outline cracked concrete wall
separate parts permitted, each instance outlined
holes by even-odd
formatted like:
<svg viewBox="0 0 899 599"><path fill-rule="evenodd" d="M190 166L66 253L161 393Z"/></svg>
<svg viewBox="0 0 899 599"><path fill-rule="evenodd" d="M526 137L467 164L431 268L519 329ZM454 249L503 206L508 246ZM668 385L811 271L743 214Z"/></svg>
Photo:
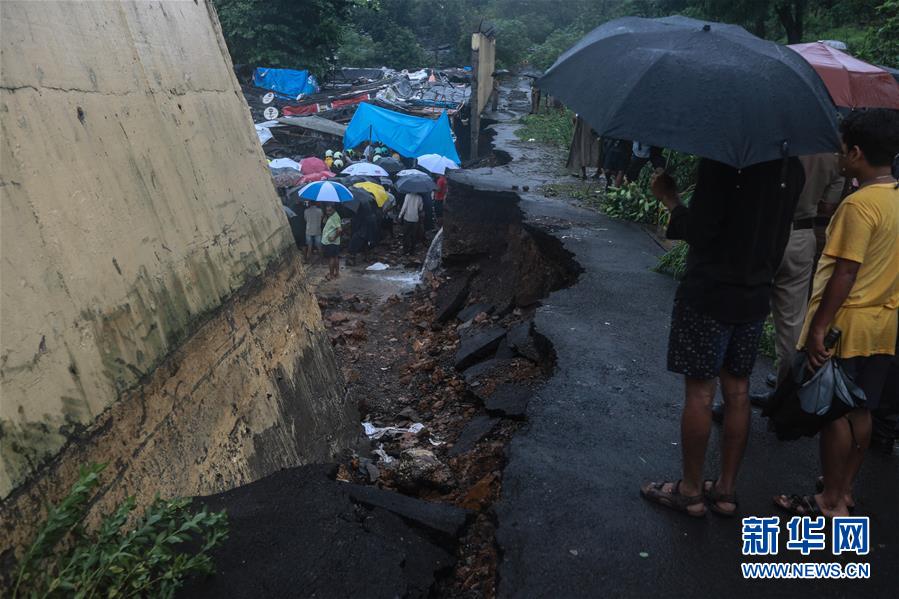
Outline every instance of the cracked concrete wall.
<svg viewBox="0 0 899 599"><path fill-rule="evenodd" d="M38 2L6 0L0 3L0 192L3 201L0 216L0 487L0 515L7 533L36 512L30 504L53 498L75 476L77 460L111 461L121 492L179 494L212 493L258 477L280 467L328 457L352 438L354 425L331 350L274 189L212 7L202 0L151 2Z"/></svg>

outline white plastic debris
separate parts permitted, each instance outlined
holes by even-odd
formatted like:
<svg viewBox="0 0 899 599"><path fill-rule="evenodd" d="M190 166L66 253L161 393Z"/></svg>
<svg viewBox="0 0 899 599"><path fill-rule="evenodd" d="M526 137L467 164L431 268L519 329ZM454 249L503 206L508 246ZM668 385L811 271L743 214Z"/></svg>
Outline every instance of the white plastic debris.
<svg viewBox="0 0 899 599"><path fill-rule="evenodd" d="M278 158L270 161L269 164L270 168L290 168L295 170L300 171L300 164L297 162L289 158Z"/></svg>
<svg viewBox="0 0 899 599"><path fill-rule="evenodd" d="M388 465L396 461L395 458L391 457L383 448L383 446L379 444L379 448L372 452L379 457L382 464Z"/></svg>
<svg viewBox="0 0 899 599"><path fill-rule="evenodd" d="M407 433L418 434L425 426L421 423L415 423L407 428L390 426L386 427L378 427L367 421L362 423L366 436L370 439L376 440L381 438L385 435L397 435Z"/></svg>
<svg viewBox="0 0 899 599"><path fill-rule="evenodd" d="M389 265L379 262L377 262L365 268L368 271L381 271L389 269Z"/></svg>
<svg viewBox="0 0 899 599"><path fill-rule="evenodd" d="M261 145L263 145L273 137L273 135L268 127L257 124L255 125L255 129Z"/></svg>

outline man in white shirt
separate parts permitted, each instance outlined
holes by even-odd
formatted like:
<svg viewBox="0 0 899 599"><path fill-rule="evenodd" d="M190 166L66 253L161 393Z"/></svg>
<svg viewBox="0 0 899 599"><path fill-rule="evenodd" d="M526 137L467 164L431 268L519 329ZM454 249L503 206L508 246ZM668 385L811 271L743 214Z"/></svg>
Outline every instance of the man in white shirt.
<svg viewBox="0 0 899 599"><path fill-rule="evenodd" d="M407 255L414 253L420 216L423 210L423 204L421 195L416 193L409 193L405 195L404 202L399 214L399 219L402 224L404 240L404 250Z"/></svg>

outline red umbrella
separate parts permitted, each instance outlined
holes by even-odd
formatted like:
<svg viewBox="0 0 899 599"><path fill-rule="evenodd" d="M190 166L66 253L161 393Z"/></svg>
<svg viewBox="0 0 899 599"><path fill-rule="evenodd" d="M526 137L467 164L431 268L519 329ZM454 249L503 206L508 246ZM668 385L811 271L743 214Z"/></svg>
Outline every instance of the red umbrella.
<svg viewBox="0 0 899 599"><path fill-rule="evenodd" d="M307 175L324 171L330 171L324 161L316 157L306 157L300 163L300 170L302 174Z"/></svg>
<svg viewBox="0 0 899 599"><path fill-rule="evenodd" d="M899 84L887 71L853 57L822 42L789 45L788 47L800 54L811 65L821 78L837 106L851 108L886 108L899 109Z"/></svg>

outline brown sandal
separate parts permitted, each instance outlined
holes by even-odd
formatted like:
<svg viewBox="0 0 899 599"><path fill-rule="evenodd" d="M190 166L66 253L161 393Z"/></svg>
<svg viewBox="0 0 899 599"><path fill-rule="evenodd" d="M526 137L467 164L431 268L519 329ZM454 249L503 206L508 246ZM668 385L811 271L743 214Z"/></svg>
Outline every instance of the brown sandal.
<svg viewBox="0 0 899 599"><path fill-rule="evenodd" d="M703 494L705 498L709 503L709 508L718 515L725 517L732 517L737 513L739 504L736 493L730 494L719 493L716 489L717 480L705 480L703 484ZM717 503L732 503L735 507L731 510L726 510L719 507Z"/></svg>
<svg viewBox="0 0 899 599"><path fill-rule="evenodd" d="M707 510L697 511L691 511L689 507L700 504L704 504L703 495L687 496L680 493L679 489L681 481L679 479L674 485L670 492L663 491L664 486L671 483L667 481L655 483L646 483L640 490L641 496L650 501L677 511L683 512L692 517L704 517Z"/></svg>

